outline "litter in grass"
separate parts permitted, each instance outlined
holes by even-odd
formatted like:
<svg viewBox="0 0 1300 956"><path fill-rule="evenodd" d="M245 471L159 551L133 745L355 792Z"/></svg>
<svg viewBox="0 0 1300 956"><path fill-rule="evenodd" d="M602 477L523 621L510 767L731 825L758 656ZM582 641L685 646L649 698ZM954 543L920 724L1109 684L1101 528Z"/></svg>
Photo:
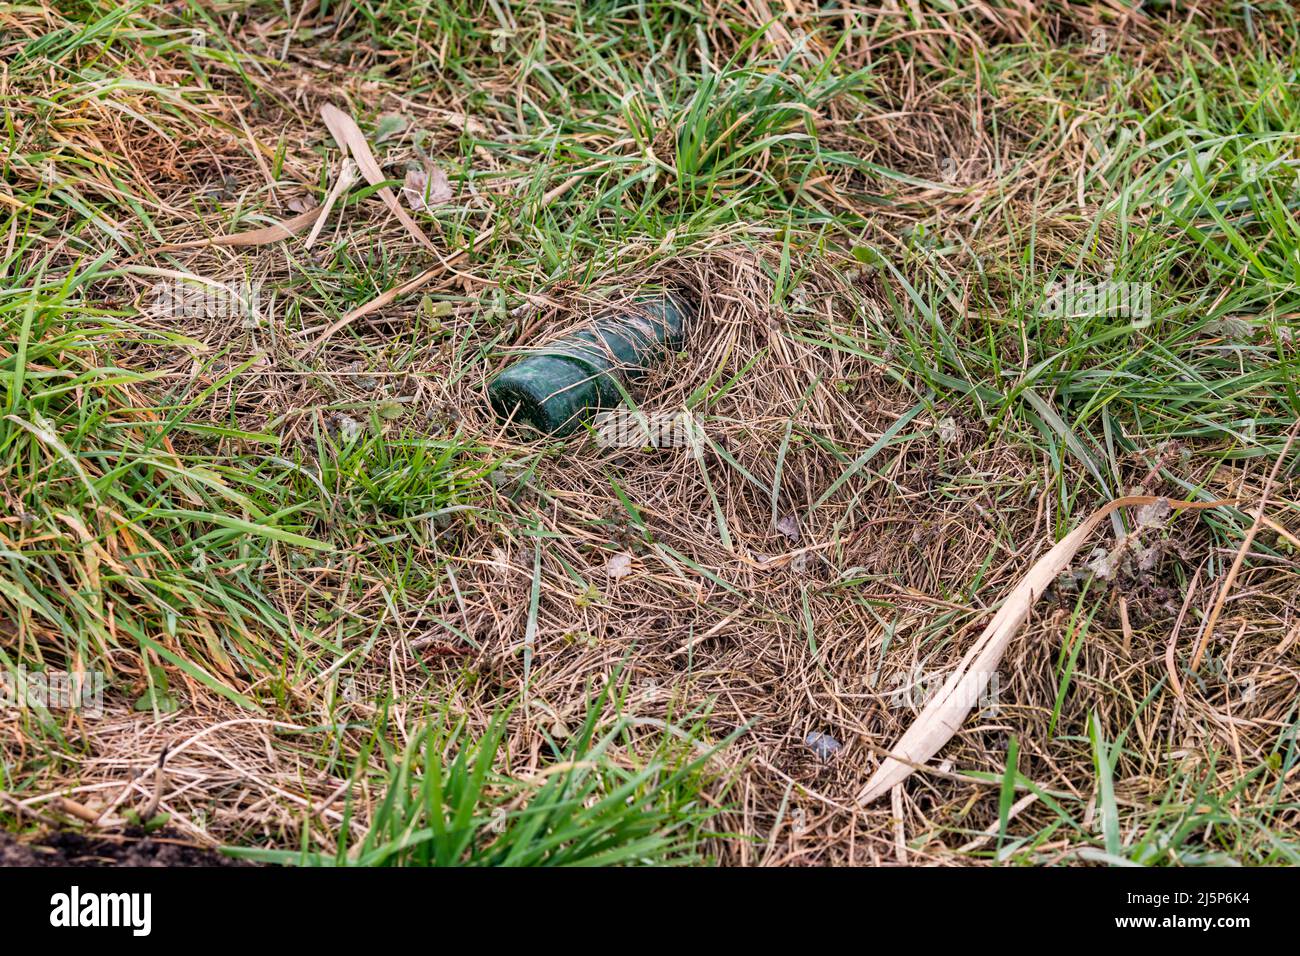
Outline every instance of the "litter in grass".
<svg viewBox="0 0 1300 956"><path fill-rule="evenodd" d="M687 332L691 305L680 292L636 300L624 309L604 313L579 330L530 351L493 379L487 390L493 407L502 419L525 426L541 434L562 436L571 432L601 409L612 409L620 404L627 388L669 352L679 349Z"/></svg>

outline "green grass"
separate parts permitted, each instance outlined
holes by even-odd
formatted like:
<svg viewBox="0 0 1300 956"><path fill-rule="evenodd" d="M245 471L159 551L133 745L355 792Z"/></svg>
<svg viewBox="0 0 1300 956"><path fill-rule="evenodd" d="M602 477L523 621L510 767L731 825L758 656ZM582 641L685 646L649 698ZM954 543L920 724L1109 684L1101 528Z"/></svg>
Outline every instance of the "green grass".
<svg viewBox="0 0 1300 956"><path fill-rule="evenodd" d="M308 827L302 851L227 848L230 855L259 862L313 866L567 866L686 865L704 862L707 840L720 836L709 829L721 806L704 792L711 783L710 758L730 740L694 752L694 740L707 734L701 718L645 744L646 731L621 713L628 688L625 681L611 697L610 688L590 697L583 723L570 734L548 741L549 759L532 776L514 777L495 771L505 743L506 713L496 715L479 738L470 740L463 721L454 721L444 712L415 735L403 752L394 752L384 736L376 734L354 768L354 780L378 774L383 795L360 840L350 839L351 807L346 807L335 854L307 848ZM612 750L618 745L637 756L629 762L612 758ZM612 720L603 714L608 703L614 711Z"/></svg>

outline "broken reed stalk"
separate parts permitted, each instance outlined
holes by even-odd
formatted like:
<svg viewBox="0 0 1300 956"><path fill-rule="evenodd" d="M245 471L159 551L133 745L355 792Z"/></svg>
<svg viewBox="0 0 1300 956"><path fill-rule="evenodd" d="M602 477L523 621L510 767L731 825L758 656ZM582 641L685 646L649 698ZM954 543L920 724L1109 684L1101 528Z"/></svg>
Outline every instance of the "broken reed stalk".
<svg viewBox="0 0 1300 956"><path fill-rule="evenodd" d="M933 756L953 737L984 690L994 669L1036 601L1067 566L1088 538L1105 519L1119 508L1152 505L1164 500L1175 511L1207 509L1232 504L1232 501L1194 502L1149 496L1128 496L1110 502L1089 516L1033 565L1008 596L1002 606L950 676L891 750L892 756L885 758L858 796L858 803L865 804L878 799L904 780L920 765Z"/></svg>

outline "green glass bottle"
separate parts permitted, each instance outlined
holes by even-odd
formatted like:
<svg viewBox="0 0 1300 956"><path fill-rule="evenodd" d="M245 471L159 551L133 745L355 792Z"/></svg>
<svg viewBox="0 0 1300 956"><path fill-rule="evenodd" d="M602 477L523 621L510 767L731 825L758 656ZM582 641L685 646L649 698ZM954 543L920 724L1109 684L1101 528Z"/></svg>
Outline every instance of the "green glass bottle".
<svg viewBox="0 0 1300 956"><path fill-rule="evenodd" d="M487 387L491 406L502 419L546 435L565 436L601 410L615 408L621 401L622 389L635 382L649 367L682 345L694 303L684 294L675 292L634 300L629 306L599 315L586 327L527 353L500 373Z"/></svg>

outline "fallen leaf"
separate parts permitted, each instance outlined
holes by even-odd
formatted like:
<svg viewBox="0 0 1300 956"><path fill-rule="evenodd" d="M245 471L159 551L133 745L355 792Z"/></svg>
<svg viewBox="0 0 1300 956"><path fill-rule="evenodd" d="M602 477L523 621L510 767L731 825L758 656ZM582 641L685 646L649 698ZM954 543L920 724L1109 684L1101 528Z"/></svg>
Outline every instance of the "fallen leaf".
<svg viewBox="0 0 1300 956"><path fill-rule="evenodd" d="M493 547L490 564L501 578L509 578L511 566L509 558L505 551L499 547Z"/></svg>
<svg viewBox="0 0 1300 956"><path fill-rule="evenodd" d="M1161 498L1152 504L1138 508L1136 515L1136 521L1139 527L1146 529L1156 529L1162 527L1169 518L1171 510L1168 500Z"/></svg>
<svg viewBox="0 0 1300 956"><path fill-rule="evenodd" d="M358 170L357 164L351 158L345 158L336 179L335 183L322 206L322 210L305 242L304 247L310 250L328 218L330 212L340 197L346 193L357 180Z"/></svg>
<svg viewBox="0 0 1300 956"><path fill-rule="evenodd" d="M1250 320L1242 317L1229 316L1223 319L1209 322L1203 327L1202 333L1234 342L1247 342L1254 338L1255 326Z"/></svg>
<svg viewBox="0 0 1300 956"><path fill-rule="evenodd" d="M339 414L336 420L340 435L345 443L350 443L354 441L361 435L364 426L361 422L347 415Z"/></svg>
<svg viewBox="0 0 1300 956"><path fill-rule="evenodd" d="M1162 548L1158 545L1154 545L1146 548L1139 549L1136 554L1136 562L1139 571L1145 572L1149 572L1153 570L1158 566L1162 551Z"/></svg>
<svg viewBox="0 0 1300 956"><path fill-rule="evenodd" d="M632 559L630 555L625 552L620 552L612 556L607 563L606 572L608 577L616 579L620 579L629 575L632 570Z"/></svg>
<svg viewBox="0 0 1300 956"><path fill-rule="evenodd" d="M446 174L439 168L433 166L430 172L420 169L411 170L407 172L403 189L403 196L412 210L423 212L431 212L433 207L450 201L453 194Z"/></svg>
<svg viewBox="0 0 1300 956"><path fill-rule="evenodd" d="M993 619L930 701L880 764L858 796L860 805L879 799L909 776L917 766L930 759L956 734L975 703L980 700L1001 657L1038 598L1063 571L1088 538L1111 513L1120 508L1153 505L1163 499L1149 496L1133 496L1116 499L1091 514L1036 562L1007 597ZM1224 506L1232 501L1196 502L1164 499L1173 510L1199 510Z"/></svg>
<svg viewBox="0 0 1300 956"><path fill-rule="evenodd" d="M818 732L810 732L804 740L804 744L811 749L820 760L826 761L841 749L841 743L830 735Z"/></svg>
<svg viewBox="0 0 1300 956"><path fill-rule="evenodd" d="M1115 577L1119 564L1122 549L1117 548L1115 552L1111 552L1104 548L1096 548L1091 554L1085 568L1098 578L1102 580L1108 581Z"/></svg>
<svg viewBox="0 0 1300 956"><path fill-rule="evenodd" d="M142 255L151 256L159 253L211 246L232 247L255 247L290 238L296 235L316 221L323 211L324 206L317 206L287 220L264 227L207 239L192 240L156 247L147 251ZM142 254L137 254L133 258L140 258Z"/></svg>
<svg viewBox="0 0 1300 956"><path fill-rule="evenodd" d="M373 186L378 186L387 180L360 129L352 118L334 105L327 103L321 107L321 117L346 156L350 154L368 183ZM377 194L416 240L436 254L437 248L397 200L391 189L385 186L377 190Z"/></svg>
<svg viewBox="0 0 1300 956"><path fill-rule="evenodd" d="M784 535L792 542L797 542L800 538L800 530L797 517L792 513L785 516L776 522L776 529Z"/></svg>
<svg viewBox="0 0 1300 956"><path fill-rule="evenodd" d="M381 143L392 136L403 131L406 127L407 123L406 119L399 114L383 114L376 123L374 136L376 143Z"/></svg>
<svg viewBox="0 0 1300 956"><path fill-rule="evenodd" d="M263 245L293 237L315 221L323 211L323 207L318 206L287 220L265 227L217 237L211 240L203 240L211 245L245 247Z"/></svg>

